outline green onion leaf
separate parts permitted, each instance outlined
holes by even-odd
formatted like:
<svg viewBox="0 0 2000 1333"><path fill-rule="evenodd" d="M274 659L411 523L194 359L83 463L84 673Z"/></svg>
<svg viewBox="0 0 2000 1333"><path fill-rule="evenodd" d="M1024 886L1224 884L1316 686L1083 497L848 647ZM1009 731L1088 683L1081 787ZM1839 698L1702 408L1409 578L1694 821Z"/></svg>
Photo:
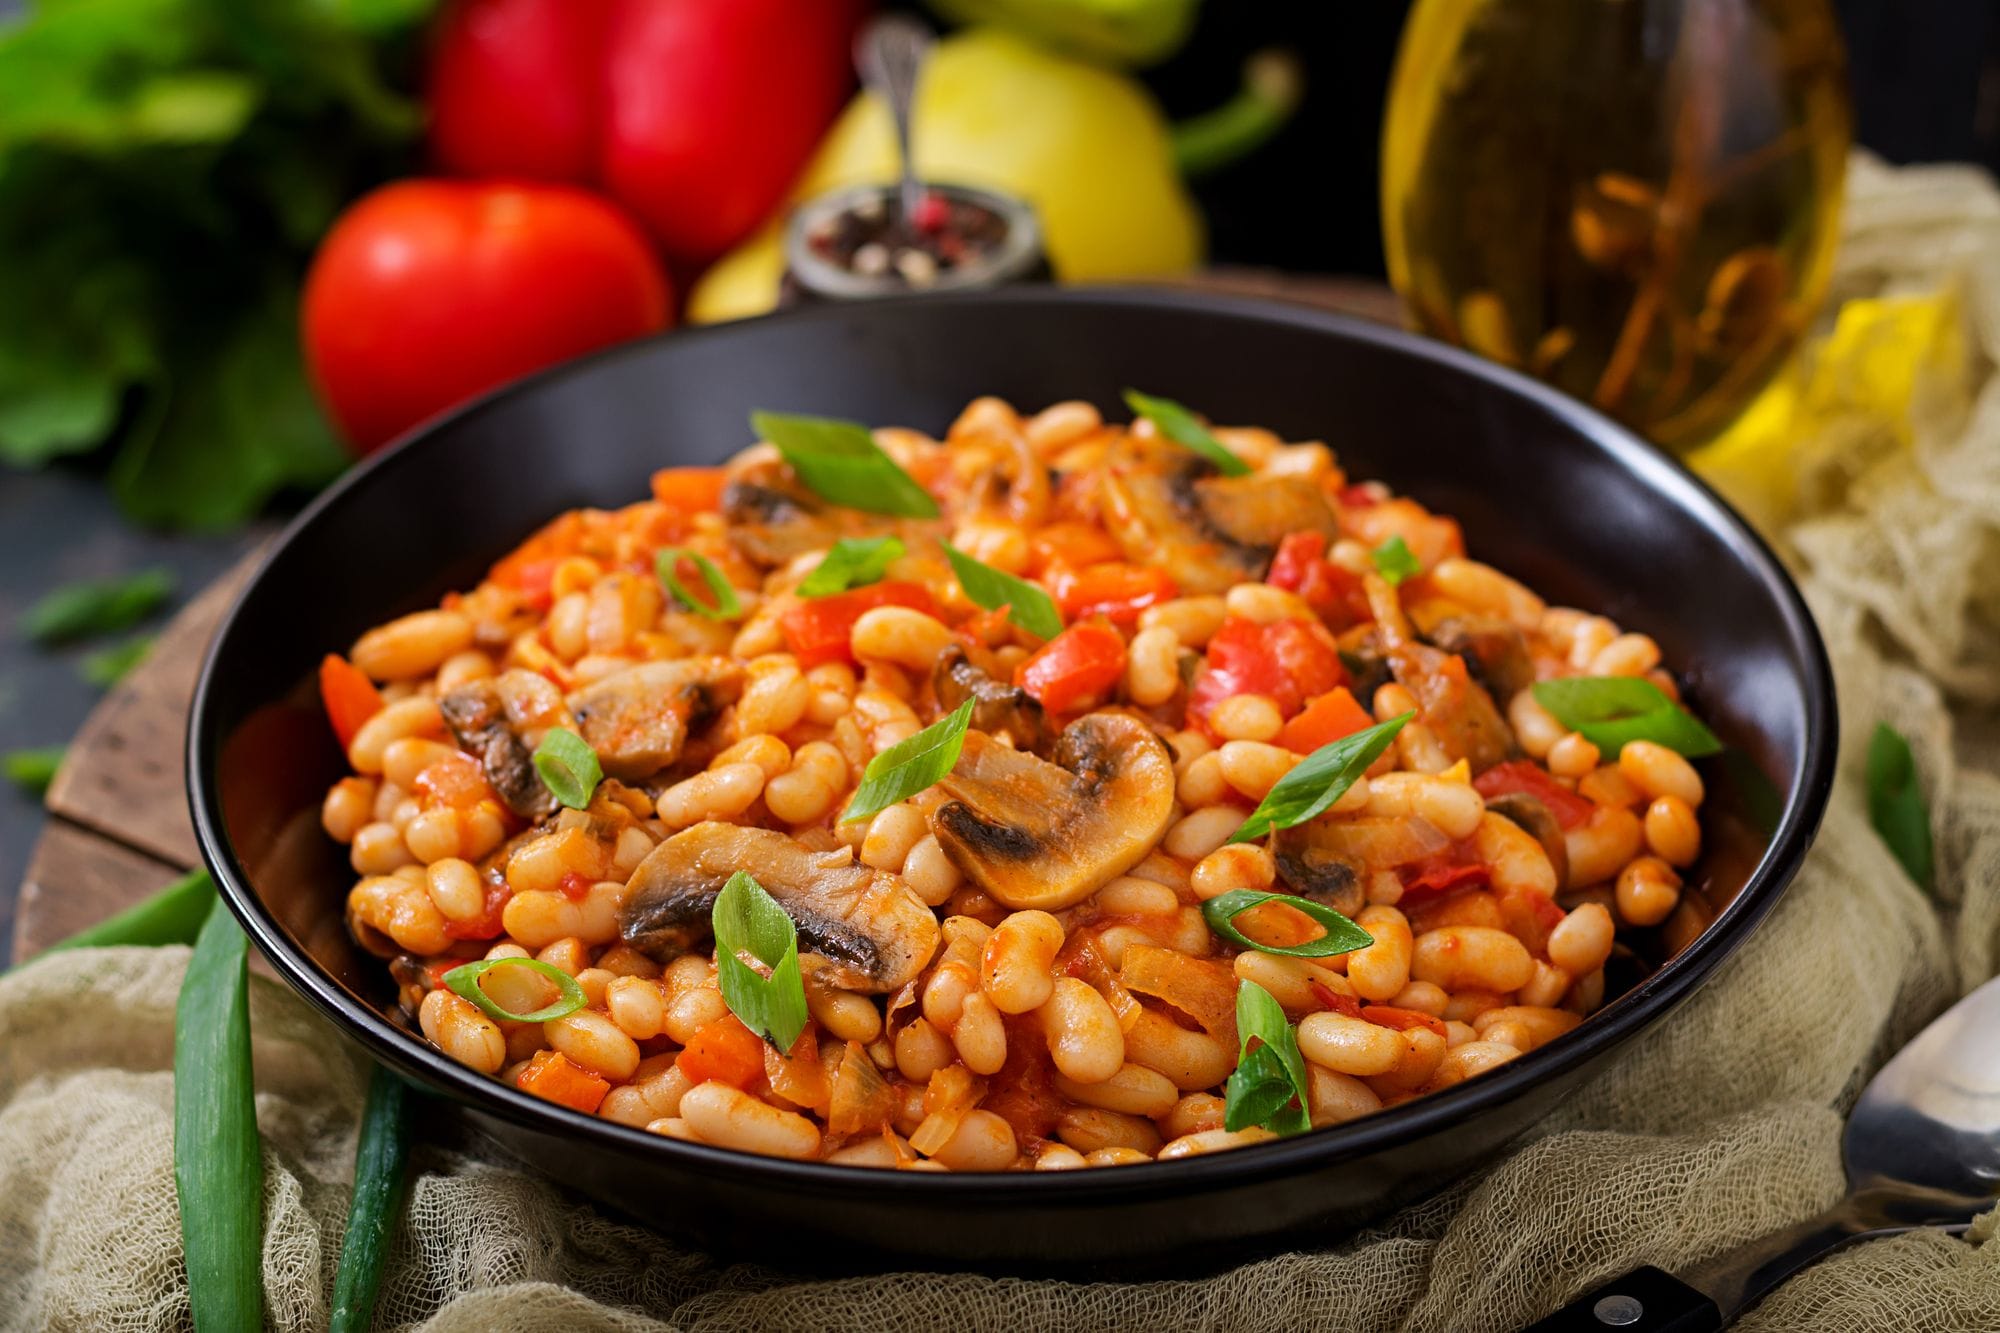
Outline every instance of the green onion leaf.
<svg viewBox="0 0 2000 1333"><path fill-rule="evenodd" d="M409 1142L408 1089L401 1079L385 1067L377 1065L373 1072L358 1136L349 1217L338 1265L329 1333L369 1333L383 1267L401 1215Z"/></svg>
<svg viewBox="0 0 2000 1333"><path fill-rule="evenodd" d="M251 1329L264 1327L261 1307L262 1175L254 1093L247 983L248 941L220 899L212 904L189 961L177 1003L174 1058L175 1177L193 1323L199 1329Z"/></svg>
<svg viewBox="0 0 2000 1333"><path fill-rule="evenodd" d="M883 578L889 565L905 554L905 545L893 535L873 538L844 538L837 541L818 565L796 587L798 597L810 599L825 597L878 582Z"/></svg>
<svg viewBox="0 0 2000 1333"><path fill-rule="evenodd" d="M726 620L742 615L742 606L737 594L717 567L704 556L683 548L666 548L658 553L655 566L657 577L677 601L700 616L713 620ZM677 567L683 559L694 565L711 594L711 599L697 598L681 581Z"/></svg>
<svg viewBox="0 0 2000 1333"><path fill-rule="evenodd" d="M1281 956L1311 958L1330 957L1370 946L1374 941L1372 935L1333 908L1310 899L1283 893L1239 889L1227 892L1205 902L1201 910L1212 932L1240 947ZM1324 935L1295 946L1281 947L1259 942L1242 933L1232 924L1235 917L1260 905L1272 901L1281 902L1307 915L1324 929Z"/></svg>
<svg viewBox="0 0 2000 1333"><path fill-rule="evenodd" d="M1134 414L1151 421L1164 437L1208 459L1224 476L1246 476L1253 469L1224 445L1183 405L1172 400L1145 394L1129 388L1124 391L1124 401Z"/></svg>
<svg viewBox="0 0 2000 1333"><path fill-rule="evenodd" d="M1238 1066L1227 1082L1224 1127L1233 1132L1256 1124L1287 1136L1304 1132L1311 1126L1307 1074L1293 1028L1278 1001L1258 984L1245 980L1240 982L1235 1012L1240 1041Z"/></svg>
<svg viewBox="0 0 2000 1333"><path fill-rule="evenodd" d="M576 733L565 728L551 728L532 756L534 765L545 785L561 804L572 809L586 809L603 774L599 760L594 750Z"/></svg>
<svg viewBox="0 0 2000 1333"><path fill-rule="evenodd" d="M739 870L730 877L713 905L712 920L719 988L730 1010L751 1030L770 1042L781 1053L789 1051L805 1027L808 1018L798 954L796 927L784 909L749 873ZM745 951L772 969L768 979L737 957Z"/></svg>
<svg viewBox="0 0 2000 1333"><path fill-rule="evenodd" d="M1723 745L1709 729L1649 681L1634 677L1582 677L1539 681L1532 686L1534 698L1564 726L1597 745L1607 759L1615 758L1627 741L1649 740L1693 758L1721 752Z"/></svg>
<svg viewBox="0 0 2000 1333"><path fill-rule="evenodd" d="M26 638L45 645L116 632L139 622L171 598L177 582L171 569L155 568L124 577L68 584L47 594L23 615L19 625Z"/></svg>
<svg viewBox="0 0 2000 1333"><path fill-rule="evenodd" d="M1250 842L1275 830L1292 827L1315 818L1333 805L1385 750L1413 713L1407 713L1324 745L1305 758L1274 785L1241 827L1231 836L1231 843Z"/></svg>
<svg viewBox="0 0 2000 1333"><path fill-rule="evenodd" d="M573 977L551 964L527 957L503 957L469 962L445 972L442 978L443 984L454 993L472 1003L490 1018L501 1021L526 1023L544 1022L563 1017L585 1007L588 999ZM525 967L543 976L555 984L559 993L558 999L543 1008L524 1014L516 1014L501 1007L487 996L479 981L486 973L500 966Z"/></svg>
<svg viewBox="0 0 2000 1333"><path fill-rule="evenodd" d="M750 416L757 435L775 446L806 487L833 504L872 513L917 518L936 518L940 512L934 499L877 445L867 428L857 423L809 416L757 411Z"/></svg>
<svg viewBox="0 0 2000 1333"><path fill-rule="evenodd" d="M982 608L992 610L1008 607L1008 620L1044 640L1052 639L1062 632L1063 622L1055 603L1042 588L984 563L960 551L948 542L940 542L967 597Z"/></svg>
<svg viewBox="0 0 2000 1333"><path fill-rule="evenodd" d="M929 788L951 772L959 757L976 699L968 698L952 713L915 734L882 750L868 763L860 783L841 817L842 821L871 817L884 809Z"/></svg>
<svg viewBox="0 0 2000 1333"><path fill-rule="evenodd" d="M1422 572L1421 563L1409 548L1401 535L1394 535L1371 552L1371 559L1376 570L1392 587Z"/></svg>
<svg viewBox="0 0 2000 1333"><path fill-rule="evenodd" d="M1866 760L1867 802L1871 824L1918 887L1930 891L1934 881L1934 844L1928 809L1920 787L1910 744L1898 731L1886 724L1878 724L1870 740Z"/></svg>
<svg viewBox="0 0 2000 1333"><path fill-rule="evenodd" d="M67 746L56 745L10 751L0 758L0 770L4 770L6 778L31 796L40 797L46 793L66 753Z"/></svg>
<svg viewBox="0 0 2000 1333"><path fill-rule="evenodd" d="M150 654L154 639L149 635L139 635L113 646L86 655L79 664L79 670L86 682L101 689L110 689Z"/></svg>
<svg viewBox="0 0 2000 1333"><path fill-rule="evenodd" d="M208 873L197 870L132 906L49 947L49 952L78 948L129 945L155 946L173 943L192 943L197 939L216 904L217 894Z"/></svg>

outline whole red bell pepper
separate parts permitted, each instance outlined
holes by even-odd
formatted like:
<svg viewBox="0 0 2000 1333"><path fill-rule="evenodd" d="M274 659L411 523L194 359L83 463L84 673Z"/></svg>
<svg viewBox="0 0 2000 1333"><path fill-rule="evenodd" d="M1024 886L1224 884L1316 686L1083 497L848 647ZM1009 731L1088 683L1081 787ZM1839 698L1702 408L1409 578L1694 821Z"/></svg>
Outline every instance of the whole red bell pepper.
<svg viewBox="0 0 2000 1333"><path fill-rule="evenodd" d="M440 167L455 174L560 180L594 186L615 197L642 221L669 255L687 263L705 262L745 237L775 209L845 100L851 81L850 48L863 0L454 0L438 22L429 77L430 149Z"/></svg>

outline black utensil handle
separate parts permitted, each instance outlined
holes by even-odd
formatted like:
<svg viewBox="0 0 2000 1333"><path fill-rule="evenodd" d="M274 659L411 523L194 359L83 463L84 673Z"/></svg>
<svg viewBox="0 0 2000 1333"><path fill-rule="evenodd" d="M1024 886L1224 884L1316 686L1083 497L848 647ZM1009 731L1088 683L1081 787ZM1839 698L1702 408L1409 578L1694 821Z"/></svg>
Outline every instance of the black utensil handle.
<svg viewBox="0 0 2000 1333"><path fill-rule="evenodd" d="M1660 1269L1648 1265L1597 1287L1533 1326L1527 1333L1715 1333L1723 1327L1720 1311L1708 1296Z"/></svg>

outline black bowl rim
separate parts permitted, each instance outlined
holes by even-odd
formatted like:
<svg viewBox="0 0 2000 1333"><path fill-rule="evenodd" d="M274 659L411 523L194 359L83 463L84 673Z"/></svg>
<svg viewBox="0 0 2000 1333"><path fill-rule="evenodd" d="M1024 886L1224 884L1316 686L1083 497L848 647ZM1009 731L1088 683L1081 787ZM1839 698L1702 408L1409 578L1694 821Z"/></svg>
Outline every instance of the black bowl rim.
<svg viewBox="0 0 2000 1333"><path fill-rule="evenodd" d="M1027 286L980 293L913 295L854 305L821 305L748 320L669 332L603 350L496 389L414 428L356 467L307 506L267 548L211 639L194 693L185 758L189 801L201 851L234 915L289 984L374 1056L407 1075L446 1089L478 1110L541 1133L580 1136L608 1150L653 1154L702 1174L735 1173L749 1184L835 1195L863 1185L941 1206L1041 1206L1164 1197L1239 1187L1320 1169L1449 1129L1599 1056L1633 1037L1682 1001L1744 942L1794 877L1817 831L1833 786L1838 727L1832 671L1818 629L1796 585L1766 543L1719 495L1679 463L1591 408L1538 381L1448 345L1379 324L1304 306L1171 288ZM1766 851L1740 891L1702 935L1668 963L1564 1037L1471 1081L1352 1122L1226 1153L1083 1172L925 1173L787 1160L672 1139L558 1106L460 1066L354 998L291 939L255 894L223 831L219 791L207 774L218 757L204 719L212 705L221 646L233 636L248 598L286 548L325 511L458 423L578 370L687 341L753 338L769 322L836 324L853 319L895 319L902 306L977 308L995 305L1045 308L1052 317L1078 307L1125 307L1139 312L1268 322L1393 350L1526 399L1623 465L1653 496L1691 514L1729 546L1780 607L1786 636L1800 662L1807 730L1795 787Z"/></svg>

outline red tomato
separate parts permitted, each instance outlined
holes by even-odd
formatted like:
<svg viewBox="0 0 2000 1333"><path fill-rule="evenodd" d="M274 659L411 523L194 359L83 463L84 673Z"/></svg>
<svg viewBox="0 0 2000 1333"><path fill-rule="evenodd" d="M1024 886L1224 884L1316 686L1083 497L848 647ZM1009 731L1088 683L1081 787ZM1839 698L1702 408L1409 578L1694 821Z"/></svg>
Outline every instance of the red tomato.
<svg viewBox="0 0 2000 1333"><path fill-rule="evenodd" d="M1368 621L1372 615L1360 576L1325 558L1326 538L1319 532L1290 533L1282 540L1265 581L1271 585L1296 592L1323 619L1339 629Z"/></svg>
<svg viewBox="0 0 2000 1333"><path fill-rule="evenodd" d="M934 615L937 608L927 589L918 583L888 581L823 598L801 600L780 614L780 627L802 670L833 661L854 662L849 639L854 624L866 611L882 605L902 605Z"/></svg>
<svg viewBox="0 0 2000 1333"><path fill-rule="evenodd" d="M492 940L501 935L504 928L504 910L513 893L503 879L490 877L485 880L483 910L479 917L457 922L446 917L443 929L447 937L456 940Z"/></svg>
<svg viewBox="0 0 2000 1333"><path fill-rule="evenodd" d="M593 1072L576 1065L559 1053L549 1050L535 1052L528 1067L518 1075L517 1084L523 1091L588 1114L594 1114L611 1088L609 1082Z"/></svg>
<svg viewBox="0 0 2000 1333"><path fill-rule="evenodd" d="M1227 620L1208 643L1206 660L1189 694L1188 717L1200 725L1220 700L1249 692L1271 697L1286 716L1297 712L1306 698L1326 693L1343 683L1346 675L1339 659L1337 646L1323 625L1304 621L1282 621L1264 625L1240 617Z"/></svg>
<svg viewBox="0 0 2000 1333"><path fill-rule="evenodd" d="M715 512L719 509L727 478L726 470L718 467L677 467L658 470L651 476L651 487L655 500L683 513Z"/></svg>
<svg viewBox="0 0 2000 1333"><path fill-rule="evenodd" d="M764 1043L731 1013L699 1029L675 1060L678 1068L695 1084L713 1080L727 1083L741 1089L764 1074Z"/></svg>
<svg viewBox="0 0 2000 1333"><path fill-rule="evenodd" d="M1442 1038L1448 1036L1444 1020L1423 1012L1389 1005L1367 1005L1360 1008L1358 1016L1370 1023L1400 1031L1405 1031L1418 1027L1425 1027Z"/></svg>
<svg viewBox="0 0 2000 1333"><path fill-rule="evenodd" d="M851 82L850 41L862 6L850 0L457 0L438 24L430 76L431 150L441 166L454 173L568 181L602 187L636 214L675 259L695 263L720 255L773 213L845 100Z"/></svg>
<svg viewBox="0 0 2000 1333"><path fill-rule="evenodd" d="M671 321L668 281L638 228L611 203L571 187L414 180L391 184L361 199L338 220L314 260L304 291L302 322L307 362L320 397L358 452L367 453L424 419L499 384L593 349L660 330Z"/></svg>
<svg viewBox="0 0 2000 1333"><path fill-rule="evenodd" d="M1540 766L1529 760L1512 760L1493 766L1474 778L1473 786L1486 798L1517 792L1525 793L1540 799L1563 828L1571 829L1588 822L1595 808L1594 802L1563 787Z"/></svg>
<svg viewBox="0 0 2000 1333"><path fill-rule="evenodd" d="M1070 626L1016 668L1015 682L1052 713L1064 713L1103 696L1123 677L1126 663L1125 640L1113 629L1097 621Z"/></svg>
<svg viewBox="0 0 2000 1333"><path fill-rule="evenodd" d="M1411 906L1447 897L1456 892L1488 887L1491 881L1487 866L1476 865L1450 865L1433 868L1414 875L1405 882L1403 896L1398 906Z"/></svg>
<svg viewBox="0 0 2000 1333"><path fill-rule="evenodd" d="M1042 579L1067 619L1079 620L1100 616L1128 626L1135 624L1142 610L1174 598L1178 591L1175 581L1165 570L1116 562L1097 563L1078 570L1060 562L1050 564Z"/></svg>
<svg viewBox="0 0 2000 1333"><path fill-rule="evenodd" d="M324 707L335 735L344 750L349 744L356 730L385 706L383 698L367 675L337 654L328 654L323 658L319 672L319 684Z"/></svg>

